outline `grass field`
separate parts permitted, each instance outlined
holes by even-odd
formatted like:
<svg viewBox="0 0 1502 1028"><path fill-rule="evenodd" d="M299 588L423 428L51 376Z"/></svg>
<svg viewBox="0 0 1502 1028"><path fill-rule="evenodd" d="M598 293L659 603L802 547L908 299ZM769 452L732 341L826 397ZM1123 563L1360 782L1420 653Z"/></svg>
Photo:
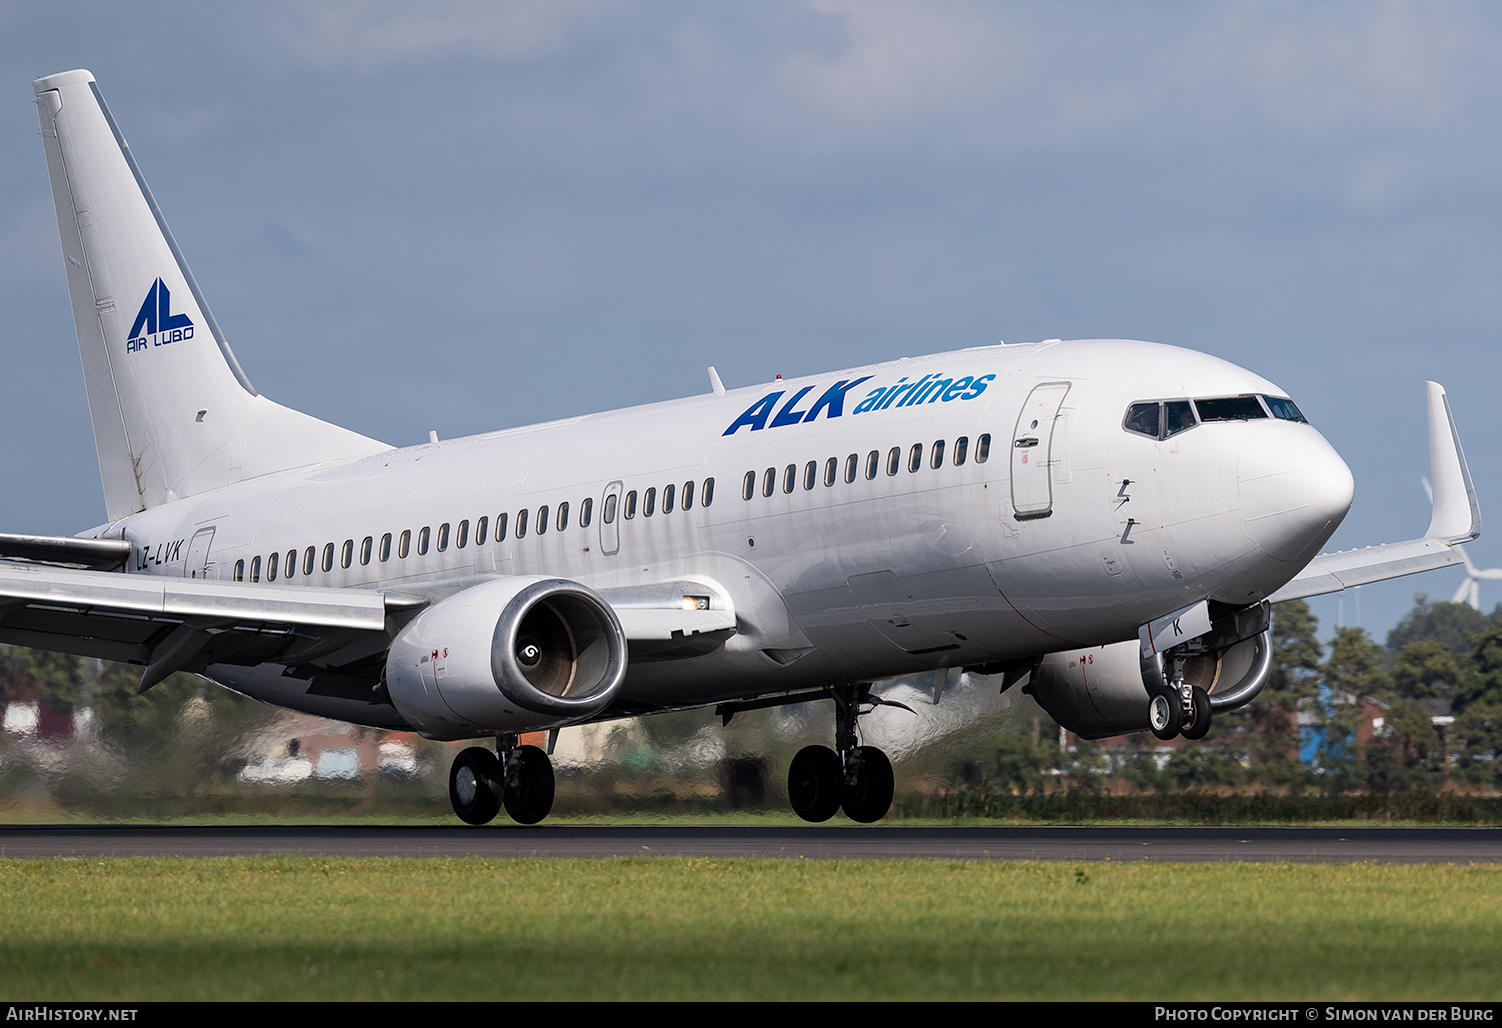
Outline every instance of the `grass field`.
<svg viewBox="0 0 1502 1028"><path fill-rule="evenodd" d="M985 863L638 859L506 861L278 858L0 860L0 999L907 999L1502 999L1502 866Z"/></svg>

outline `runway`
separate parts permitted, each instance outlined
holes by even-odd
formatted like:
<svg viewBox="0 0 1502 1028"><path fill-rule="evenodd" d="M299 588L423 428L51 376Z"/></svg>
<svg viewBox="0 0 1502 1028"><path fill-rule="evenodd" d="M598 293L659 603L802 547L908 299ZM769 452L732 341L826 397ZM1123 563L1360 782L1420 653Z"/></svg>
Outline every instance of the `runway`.
<svg viewBox="0 0 1502 1028"><path fill-rule="evenodd" d="M0 858L166 856L197 857L287 854L358 857L620 858L649 856L752 858L1229 862L1502 863L1502 828L941 827L889 825L863 826L844 825L703 827L517 826L240 826L0 825Z"/></svg>

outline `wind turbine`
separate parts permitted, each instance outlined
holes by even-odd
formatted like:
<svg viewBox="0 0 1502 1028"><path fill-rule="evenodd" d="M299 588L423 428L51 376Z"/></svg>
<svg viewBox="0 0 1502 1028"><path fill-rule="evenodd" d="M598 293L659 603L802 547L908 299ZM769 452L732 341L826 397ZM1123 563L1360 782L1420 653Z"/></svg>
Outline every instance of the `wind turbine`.
<svg viewBox="0 0 1502 1028"><path fill-rule="evenodd" d="M1461 553L1467 577L1452 599L1453 603L1467 603L1479 612L1481 608L1479 600L1479 580L1502 580L1502 568L1488 569L1477 569L1471 561L1462 547L1457 545L1455 549Z"/></svg>

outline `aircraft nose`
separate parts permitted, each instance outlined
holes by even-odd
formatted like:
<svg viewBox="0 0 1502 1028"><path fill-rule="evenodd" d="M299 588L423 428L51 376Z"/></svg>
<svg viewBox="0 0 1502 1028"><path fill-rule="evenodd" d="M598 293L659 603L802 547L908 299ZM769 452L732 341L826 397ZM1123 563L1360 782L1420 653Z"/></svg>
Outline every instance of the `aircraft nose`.
<svg viewBox="0 0 1502 1028"><path fill-rule="evenodd" d="M1244 442L1238 461L1238 479L1243 512L1250 535L1262 550L1278 560L1307 562L1333 534L1350 509L1354 493L1354 478L1344 461L1320 434L1305 424L1277 423L1263 426Z"/></svg>

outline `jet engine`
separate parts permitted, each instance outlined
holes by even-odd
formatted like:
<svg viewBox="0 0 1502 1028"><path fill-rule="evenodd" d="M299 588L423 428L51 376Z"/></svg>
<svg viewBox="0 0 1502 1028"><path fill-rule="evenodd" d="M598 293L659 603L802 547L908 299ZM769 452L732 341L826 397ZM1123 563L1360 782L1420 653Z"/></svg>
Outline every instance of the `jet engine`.
<svg viewBox="0 0 1502 1028"><path fill-rule="evenodd" d="M1023 687L1056 722L1084 739L1097 739L1149 730L1149 683L1172 674L1164 664L1180 658L1185 682L1206 689L1214 714L1236 709L1251 701L1260 691L1272 666L1267 606L1252 607L1214 623L1210 633L1170 653L1143 658L1137 640L1047 654L1034 666L1029 683Z"/></svg>
<svg viewBox="0 0 1502 1028"><path fill-rule="evenodd" d="M627 663L627 641L619 620L607 602L587 586L561 579L517 575L468 588L424 610L398 633L388 652L385 684L396 709L421 734L436 739L458 739L542 729L585 719L607 707L623 684Z"/></svg>

